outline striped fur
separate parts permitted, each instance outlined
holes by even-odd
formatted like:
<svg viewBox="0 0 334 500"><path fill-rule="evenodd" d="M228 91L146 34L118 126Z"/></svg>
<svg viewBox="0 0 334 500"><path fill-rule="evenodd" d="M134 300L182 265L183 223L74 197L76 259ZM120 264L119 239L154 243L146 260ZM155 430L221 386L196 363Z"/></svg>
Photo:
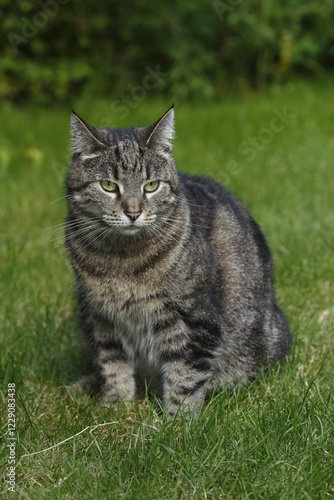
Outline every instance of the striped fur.
<svg viewBox="0 0 334 500"><path fill-rule="evenodd" d="M206 179L178 174L171 153L174 111L172 107L161 119L150 127L127 129L94 129L73 113L72 123L73 156L67 179L68 215L66 226L66 246L75 274L81 324L90 346L103 403L107 405L121 400L130 401L135 395L136 374L141 373L160 387L163 401L170 415L175 414L182 402L184 410L197 411L203 402L207 388L213 384L232 386L239 381L247 382L271 362L285 359L291 336L286 320L276 304L272 287L270 254L262 233L242 204L223 187ZM105 180L116 183L118 190L114 193L104 191L100 183ZM151 193L143 191L143 184L160 180L158 189ZM136 214L134 221L127 214Z"/></svg>

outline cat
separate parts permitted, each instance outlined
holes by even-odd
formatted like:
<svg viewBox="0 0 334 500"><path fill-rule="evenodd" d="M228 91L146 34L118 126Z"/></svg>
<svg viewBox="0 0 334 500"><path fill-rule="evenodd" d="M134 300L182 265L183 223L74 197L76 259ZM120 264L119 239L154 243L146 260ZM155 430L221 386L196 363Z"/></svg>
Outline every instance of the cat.
<svg viewBox="0 0 334 500"><path fill-rule="evenodd" d="M288 352L291 335L287 321L276 303L273 290L270 252L261 231L241 202L222 186L208 179L178 173L171 151L174 132L174 108L172 107L151 126L123 129L93 128L73 112L71 116L71 129L73 154L67 177L68 212L65 241L68 254L76 276L76 289L80 321L88 343L96 373L83 378L76 387L91 386L97 379L103 405L112 405L121 400L132 401L136 390L136 374L141 373L159 384L163 404L170 417L180 411L194 413L199 412L210 386L232 387L239 382L247 383L271 362L284 360Z"/></svg>

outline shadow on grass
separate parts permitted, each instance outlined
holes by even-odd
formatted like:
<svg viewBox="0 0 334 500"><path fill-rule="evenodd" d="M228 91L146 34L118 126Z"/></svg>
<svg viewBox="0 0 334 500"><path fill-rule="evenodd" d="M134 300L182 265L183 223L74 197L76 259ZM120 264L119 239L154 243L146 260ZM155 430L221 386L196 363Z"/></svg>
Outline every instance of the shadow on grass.
<svg viewBox="0 0 334 500"><path fill-rule="evenodd" d="M52 331L52 336L46 335L41 340L40 346L41 362L41 369L43 378L51 380L58 385L68 385L74 382L82 376L92 372L92 365L88 350L85 344L78 326L75 312L71 315L63 319Z"/></svg>

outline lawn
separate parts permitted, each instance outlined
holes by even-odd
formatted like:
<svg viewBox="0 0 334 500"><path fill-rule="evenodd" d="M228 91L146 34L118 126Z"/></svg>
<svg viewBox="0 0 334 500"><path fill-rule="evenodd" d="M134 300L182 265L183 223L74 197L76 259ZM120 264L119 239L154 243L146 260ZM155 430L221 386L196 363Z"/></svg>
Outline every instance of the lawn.
<svg viewBox="0 0 334 500"><path fill-rule="evenodd" d="M69 108L48 109L1 107L2 135L0 140L1 282L0 362L2 447L1 452L1 492L5 498L13 496L8 489L11 457L16 464L16 495L26 499L143 499L216 499L220 498L309 499L334 497L334 403L333 399L334 261L334 214L333 165L334 151L333 80L320 83L292 83L283 88L275 87L262 94L224 95L219 103L175 103L177 137L174 150L178 168L186 172L208 175L223 183L243 200L263 229L273 253L276 294L293 330L293 344L286 364L274 366L248 387L216 394L195 419L171 421L159 413L157 401L144 394L135 401L132 408L101 409L91 397L69 395L63 388L88 370L89 362L81 345L74 312L73 277L62 243L62 229L58 230L65 217L64 182L69 155ZM77 101L72 105L79 114L97 126L109 120L112 126L146 125L157 119L172 103L147 98L141 103L133 103L126 118L110 111L110 102L101 100ZM8 384L15 384L15 429L8 426L7 399Z"/></svg>

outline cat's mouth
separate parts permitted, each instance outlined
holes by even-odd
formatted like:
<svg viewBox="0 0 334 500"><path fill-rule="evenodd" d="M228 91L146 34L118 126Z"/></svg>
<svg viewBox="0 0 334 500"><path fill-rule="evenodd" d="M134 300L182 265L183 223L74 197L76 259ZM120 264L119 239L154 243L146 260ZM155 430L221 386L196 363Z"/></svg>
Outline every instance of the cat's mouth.
<svg viewBox="0 0 334 500"><path fill-rule="evenodd" d="M102 218L102 221L104 225L105 226L116 229L118 233L127 233L131 234L137 232L141 229L142 229L143 224L139 223L135 221L131 222L124 222L111 220L108 218Z"/></svg>

